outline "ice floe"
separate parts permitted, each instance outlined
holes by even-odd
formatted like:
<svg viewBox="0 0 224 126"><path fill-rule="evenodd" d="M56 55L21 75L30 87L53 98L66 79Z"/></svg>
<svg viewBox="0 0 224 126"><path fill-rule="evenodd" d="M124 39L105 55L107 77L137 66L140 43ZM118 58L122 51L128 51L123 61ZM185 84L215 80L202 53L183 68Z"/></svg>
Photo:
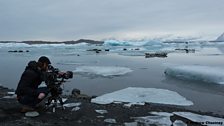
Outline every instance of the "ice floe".
<svg viewBox="0 0 224 126"><path fill-rule="evenodd" d="M211 83L224 84L224 68L218 67L203 66L197 65L183 65L181 66L175 66L169 67L165 70L165 74L171 76L176 77L182 79L195 80L200 81L207 82Z"/></svg>
<svg viewBox="0 0 224 126"><path fill-rule="evenodd" d="M153 103L168 104L173 105L188 106L193 105L193 103L177 93L169 90L164 89L148 88L132 87L128 87L130 88L127 88L110 93L97 97L91 100L92 103L103 104L108 104L116 102L133 103L133 104L138 103L136 104L143 103Z"/></svg>
<svg viewBox="0 0 224 126"><path fill-rule="evenodd" d="M80 73L86 73L98 75L105 76L115 76L127 74L128 73L133 71L129 68L124 67L110 66L79 66L81 67L77 67L73 72Z"/></svg>
<svg viewBox="0 0 224 126"><path fill-rule="evenodd" d="M224 125L224 118L219 118L210 116L202 115L197 114L189 112L173 112L174 114L180 116L184 118L186 118L194 122L195 122L199 123L203 125L214 126L219 126Z"/></svg>

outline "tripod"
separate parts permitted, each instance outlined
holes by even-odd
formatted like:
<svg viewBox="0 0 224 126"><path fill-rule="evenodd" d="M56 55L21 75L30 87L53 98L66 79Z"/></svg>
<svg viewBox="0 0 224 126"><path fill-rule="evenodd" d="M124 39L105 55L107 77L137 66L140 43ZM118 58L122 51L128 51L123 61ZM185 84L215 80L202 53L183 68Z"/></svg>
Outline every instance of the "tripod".
<svg viewBox="0 0 224 126"><path fill-rule="evenodd" d="M56 87L51 87L50 90L51 95L52 96L48 97L47 102L45 105L47 105L47 108L52 107L49 105L53 104L52 105L53 112L55 112L58 104L58 101L62 107L63 110L66 108L63 106L64 102L63 103L61 95L62 93L62 88L59 86L54 86Z"/></svg>

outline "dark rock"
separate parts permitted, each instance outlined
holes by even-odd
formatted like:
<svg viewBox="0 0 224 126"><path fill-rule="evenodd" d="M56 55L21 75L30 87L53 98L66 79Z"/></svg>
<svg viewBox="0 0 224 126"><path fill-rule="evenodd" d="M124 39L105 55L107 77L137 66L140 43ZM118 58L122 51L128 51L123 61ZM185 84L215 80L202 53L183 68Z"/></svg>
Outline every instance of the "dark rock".
<svg viewBox="0 0 224 126"><path fill-rule="evenodd" d="M184 48L186 49L174 49L178 51L183 51L187 53L195 53L195 49L190 49Z"/></svg>
<svg viewBox="0 0 224 126"><path fill-rule="evenodd" d="M81 91L80 90L75 88L75 89L72 90L72 96L77 96L81 94Z"/></svg>
<svg viewBox="0 0 224 126"><path fill-rule="evenodd" d="M20 53L25 52L29 52L29 50L24 51L22 50L9 50L8 52L16 53L19 52Z"/></svg>
<svg viewBox="0 0 224 126"><path fill-rule="evenodd" d="M159 53L145 53L145 58L158 57L167 57L167 53L163 52Z"/></svg>

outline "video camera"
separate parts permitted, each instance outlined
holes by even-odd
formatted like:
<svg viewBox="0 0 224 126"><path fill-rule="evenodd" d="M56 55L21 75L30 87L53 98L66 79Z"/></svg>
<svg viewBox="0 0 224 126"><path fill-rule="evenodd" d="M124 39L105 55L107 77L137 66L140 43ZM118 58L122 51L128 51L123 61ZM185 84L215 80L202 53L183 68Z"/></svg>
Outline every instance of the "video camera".
<svg viewBox="0 0 224 126"><path fill-rule="evenodd" d="M62 82L65 82L64 79L68 79L73 78L73 72L71 71L62 72L58 70L60 69L56 68L52 67L54 66L48 65L48 70L45 74L45 81L47 86L50 85L48 86L53 85L62 84Z"/></svg>
<svg viewBox="0 0 224 126"><path fill-rule="evenodd" d="M63 105L63 103L62 99L60 95L62 94L62 90L61 86L65 80L66 79L74 78L73 77L73 72L71 71L62 72L57 68L52 67L54 66L49 65L48 67L48 71L44 73L44 79L48 89L49 89L49 90L51 94L51 95L48 99L48 103L46 103L46 105L50 105L52 101L53 101L55 105L54 108L55 110L57 100L59 100L60 104ZM54 109L53 111L55 111Z"/></svg>

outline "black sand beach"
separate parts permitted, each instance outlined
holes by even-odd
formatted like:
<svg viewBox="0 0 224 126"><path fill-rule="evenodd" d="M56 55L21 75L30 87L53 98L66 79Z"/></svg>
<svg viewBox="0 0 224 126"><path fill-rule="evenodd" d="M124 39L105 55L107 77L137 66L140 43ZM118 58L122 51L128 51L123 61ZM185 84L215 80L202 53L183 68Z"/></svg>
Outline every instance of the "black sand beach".
<svg viewBox="0 0 224 126"><path fill-rule="evenodd" d="M63 111L61 108L57 108L55 113L52 112L52 109L47 109L39 108L37 111L41 114L37 117L27 117L22 113L20 112L21 106L15 98L1 98L4 96L6 96L8 91L14 91L7 88L1 86L0 89L1 92L0 97L1 97L0 101L0 125L3 126L63 126L61 125L72 126L76 125L85 126L94 126L117 125L121 126L129 122L134 122L133 117L150 116L149 112L175 112L180 111L197 113L203 115L207 115L219 117L224 117L224 115L215 115L212 113L205 113L193 111L188 110L183 107L166 105L156 104L147 104L143 106L136 105L129 107L124 107L123 104L118 104L100 105L91 103L90 100L91 99L75 98L71 96L65 96L69 99L65 103L77 103L77 102L81 103L79 110L75 111L71 111L72 108L67 108ZM172 122L178 119L184 122L189 125L201 125L186 119L175 115L170 118ZM107 110L109 113L101 114L97 113L95 110ZM106 119L115 119L117 123L108 123L104 121ZM141 123L137 124L141 126Z"/></svg>

